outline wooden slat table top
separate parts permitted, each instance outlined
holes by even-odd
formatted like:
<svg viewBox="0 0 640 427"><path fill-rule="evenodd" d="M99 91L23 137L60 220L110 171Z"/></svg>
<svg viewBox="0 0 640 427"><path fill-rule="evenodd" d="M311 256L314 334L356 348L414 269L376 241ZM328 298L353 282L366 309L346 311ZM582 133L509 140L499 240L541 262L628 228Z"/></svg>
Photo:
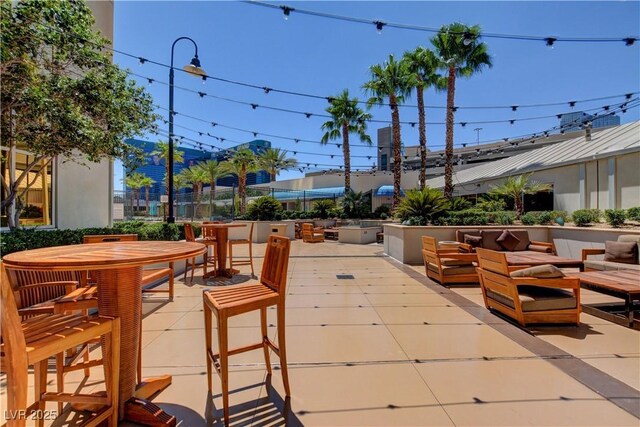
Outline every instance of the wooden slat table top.
<svg viewBox="0 0 640 427"><path fill-rule="evenodd" d="M566 274L570 277L578 277L583 282L587 284L619 292L624 292L633 295L640 295L640 271L632 270L619 270L617 271L594 271Z"/></svg>
<svg viewBox="0 0 640 427"><path fill-rule="evenodd" d="M38 270L42 269L53 270L104 269L119 268L125 266L134 266L179 260L201 255L206 251L206 246L200 243L167 241L121 241L90 244L70 245L36 249L12 253L3 257L3 261L6 267L27 270Z"/></svg>
<svg viewBox="0 0 640 427"><path fill-rule="evenodd" d="M568 264L573 265L582 264L581 260L562 257L546 253L541 253L530 251L523 252L505 252L508 264L513 265L539 265L543 264L562 265Z"/></svg>

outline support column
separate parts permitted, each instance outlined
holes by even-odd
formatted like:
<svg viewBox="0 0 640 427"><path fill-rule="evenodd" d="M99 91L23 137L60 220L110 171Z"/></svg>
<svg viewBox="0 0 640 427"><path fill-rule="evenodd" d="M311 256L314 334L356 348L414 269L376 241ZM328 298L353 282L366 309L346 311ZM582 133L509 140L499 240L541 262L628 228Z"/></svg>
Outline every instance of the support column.
<svg viewBox="0 0 640 427"><path fill-rule="evenodd" d="M588 208L587 203L587 193L586 170L586 164L581 162L578 166L579 172L579 209L584 209Z"/></svg>
<svg viewBox="0 0 640 427"><path fill-rule="evenodd" d="M613 157L608 159L608 209L617 209L616 184L616 161Z"/></svg>

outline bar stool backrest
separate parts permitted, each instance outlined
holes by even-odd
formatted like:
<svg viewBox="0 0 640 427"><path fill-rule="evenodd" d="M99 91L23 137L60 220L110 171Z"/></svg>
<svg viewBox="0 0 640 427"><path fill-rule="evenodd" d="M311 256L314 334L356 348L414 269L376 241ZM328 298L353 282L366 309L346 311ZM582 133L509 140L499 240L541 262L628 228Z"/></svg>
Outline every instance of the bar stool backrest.
<svg viewBox="0 0 640 427"><path fill-rule="evenodd" d="M280 298L284 300L285 294L289 256L291 243L289 238L283 236L271 235L268 239L260 280L261 283L279 293Z"/></svg>

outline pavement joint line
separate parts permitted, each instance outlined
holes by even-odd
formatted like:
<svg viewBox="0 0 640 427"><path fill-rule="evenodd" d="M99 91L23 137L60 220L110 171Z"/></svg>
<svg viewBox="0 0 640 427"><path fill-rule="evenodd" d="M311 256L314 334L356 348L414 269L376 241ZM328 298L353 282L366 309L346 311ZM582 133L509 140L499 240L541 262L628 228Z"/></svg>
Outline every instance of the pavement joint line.
<svg viewBox="0 0 640 427"><path fill-rule="evenodd" d="M447 288L433 282L416 270L390 257L386 257L384 260L421 283L427 288L438 292L444 297L460 308L519 345L536 355L541 356L556 354L556 357L545 359L560 370L607 400L640 420L640 391L632 387L563 350L539 338L528 331L497 316L493 316L488 310ZM485 320L488 316L497 317L490 322Z"/></svg>

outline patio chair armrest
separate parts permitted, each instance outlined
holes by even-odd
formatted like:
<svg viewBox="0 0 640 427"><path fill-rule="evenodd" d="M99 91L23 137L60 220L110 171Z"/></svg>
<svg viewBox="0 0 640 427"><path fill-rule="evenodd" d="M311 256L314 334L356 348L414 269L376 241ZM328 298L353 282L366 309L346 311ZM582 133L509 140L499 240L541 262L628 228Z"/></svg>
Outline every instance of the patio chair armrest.
<svg viewBox="0 0 640 427"><path fill-rule="evenodd" d="M600 255L605 253L605 249L603 248L586 248L581 250L581 260L583 261L587 260L588 255Z"/></svg>
<svg viewBox="0 0 640 427"><path fill-rule="evenodd" d="M466 261L473 262L477 262L477 254L473 253L463 253L454 252L450 253L438 253L438 258L446 258Z"/></svg>
<svg viewBox="0 0 640 427"><path fill-rule="evenodd" d="M546 252L548 248L549 249L551 250L551 253L556 253L554 244L553 243L538 241L530 241L530 246L534 246L529 248L531 249L530 250L541 252ZM536 246L542 248L536 248Z"/></svg>
<svg viewBox="0 0 640 427"><path fill-rule="evenodd" d="M532 277L523 278L517 277L519 278L511 278L511 281L517 286L529 285L552 288L563 289L573 289L575 290L580 289L580 280L575 277L553 278L530 278Z"/></svg>
<svg viewBox="0 0 640 427"><path fill-rule="evenodd" d="M23 291L31 290L40 288L51 287L64 286L65 293L71 293L80 286L79 282L75 281L52 281L50 282L42 282L34 284L27 285L21 286L17 289L18 292Z"/></svg>

